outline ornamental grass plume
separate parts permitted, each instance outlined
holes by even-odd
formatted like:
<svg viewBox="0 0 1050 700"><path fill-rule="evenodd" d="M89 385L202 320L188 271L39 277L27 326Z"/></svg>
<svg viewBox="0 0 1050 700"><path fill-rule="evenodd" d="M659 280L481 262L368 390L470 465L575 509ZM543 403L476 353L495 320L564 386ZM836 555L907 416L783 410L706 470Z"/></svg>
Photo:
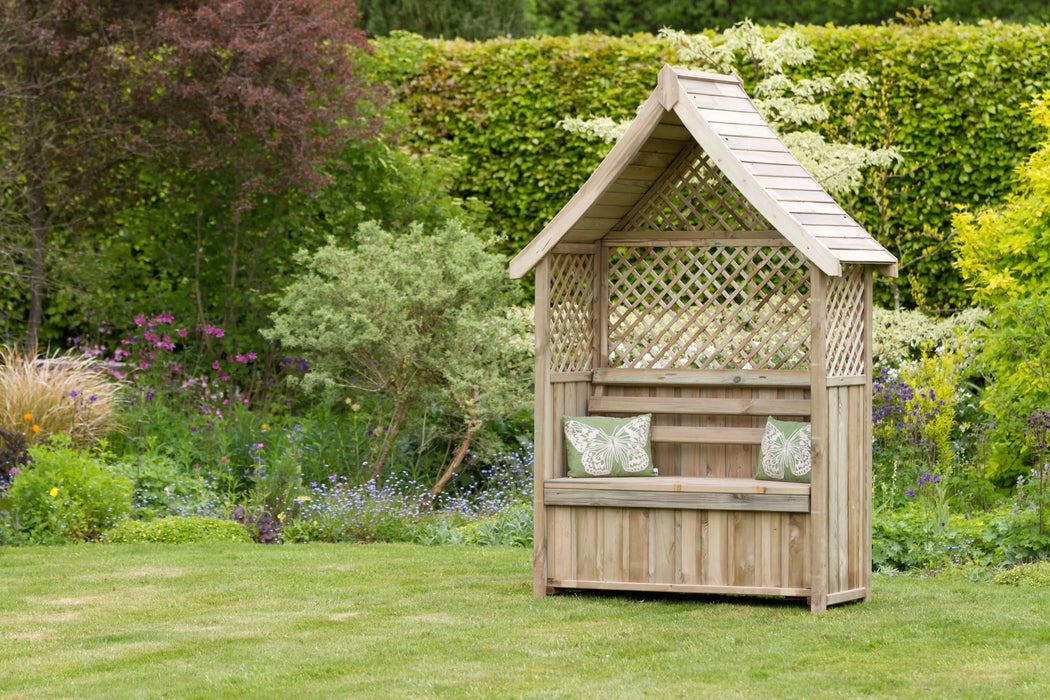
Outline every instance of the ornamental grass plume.
<svg viewBox="0 0 1050 700"><path fill-rule="evenodd" d="M118 427L114 414L118 404L120 387L92 358L79 355L28 356L14 349L0 347L0 429L25 434L27 445L51 435L66 433L77 447L90 445Z"/></svg>

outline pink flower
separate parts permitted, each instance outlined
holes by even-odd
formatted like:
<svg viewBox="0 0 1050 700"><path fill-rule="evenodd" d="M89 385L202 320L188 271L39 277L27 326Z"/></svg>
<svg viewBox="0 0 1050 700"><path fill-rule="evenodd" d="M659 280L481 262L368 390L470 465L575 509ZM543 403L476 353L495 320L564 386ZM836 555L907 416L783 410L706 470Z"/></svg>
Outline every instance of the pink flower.
<svg viewBox="0 0 1050 700"><path fill-rule="evenodd" d="M236 361L242 363L242 364L247 363L248 359L245 355L238 353L235 358Z"/></svg>
<svg viewBox="0 0 1050 700"><path fill-rule="evenodd" d="M214 370L218 370L220 369L220 365L218 361L214 361L212 365L212 367Z"/></svg>
<svg viewBox="0 0 1050 700"><path fill-rule="evenodd" d="M249 360L253 360L257 359L257 355L253 352L249 352L247 355L247 359Z"/></svg>
<svg viewBox="0 0 1050 700"><path fill-rule="evenodd" d="M174 317L170 313L167 313L156 316L153 320L159 323L173 323Z"/></svg>
<svg viewBox="0 0 1050 700"><path fill-rule="evenodd" d="M189 331L185 329L178 329L177 332L180 337L185 337L188 335Z"/></svg>
<svg viewBox="0 0 1050 700"><path fill-rule="evenodd" d="M134 317L134 321L137 326L141 326L146 323L146 319L144 313L140 313Z"/></svg>
<svg viewBox="0 0 1050 700"><path fill-rule="evenodd" d="M13 476L17 474L21 472L20 468L16 467L14 467L9 470L9 475Z"/></svg>

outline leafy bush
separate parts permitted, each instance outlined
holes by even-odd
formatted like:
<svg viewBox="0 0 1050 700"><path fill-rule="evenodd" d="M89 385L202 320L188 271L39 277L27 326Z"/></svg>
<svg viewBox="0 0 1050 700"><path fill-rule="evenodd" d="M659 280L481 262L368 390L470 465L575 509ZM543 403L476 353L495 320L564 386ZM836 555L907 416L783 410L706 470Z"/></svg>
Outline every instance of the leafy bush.
<svg viewBox="0 0 1050 700"><path fill-rule="evenodd" d="M993 581L999 584L1032 587L1045 587L1050 586L1050 562L1040 561L1011 567L995 575Z"/></svg>
<svg viewBox="0 0 1050 700"><path fill-rule="evenodd" d="M897 510L877 509L873 521L873 569L878 570L888 569L937 571L950 566L975 565L984 567L1003 562L1017 563L1050 557L1050 533L1040 532L1037 513L1032 509L1017 511L1008 504L1002 504L988 511L968 516L953 512L942 525L929 503L917 498L913 503Z"/></svg>
<svg viewBox="0 0 1050 700"><path fill-rule="evenodd" d="M103 541L111 543L135 543L142 542L176 544L235 542L250 542L251 538L243 525L232 520L207 517L170 516L150 521L125 520L104 535Z"/></svg>
<svg viewBox="0 0 1050 700"><path fill-rule="evenodd" d="M8 492L13 518L21 535L30 541L41 543L56 543L65 539L78 540L93 540L130 514L133 485L130 479L103 465L89 452L77 450L67 444L35 445L30 449L34 467L21 473L13 480Z"/></svg>
<svg viewBox="0 0 1050 700"><path fill-rule="evenodd" d="M455 415L458 425L450 429L460 442L449 468L452 472L465 457L468 448L480 437L487 421L514 415L525 402L530 345L519 318L507 312L518 291L506 276L504 259L490 252L482 240L453 221L428 230L417 224L398 236L372 223L359 227L356 248L337 246L334 241L314 252L303 251L296 257L303 270L285 291L278 311L271 316L274 326L263 334L296 351L310 354L311 366L303 378L305 388L323 389L343 401L365 393L383 397L389 407L388 427L370 476L377 477L388 462L396 440L412 410L429 404Z"/></svg>
<svg viewBox="0 0 1050 700"><path fill-rule="evenodd" d="M201 475L180 469L172 459L162 455L127 456L113 465L113 469L131 479L135 486L133 501L133 515L136 519L145 520L176 515L186 515L214 509L217 505L218 497Z"/></svg>
<svg viewBox="0 0 1050 700"><path fill-rule="evenodd" d="M990 477L1002 485L1010 485L1032 465L1033 453L1027 435L1029 417L1038 410L1050 409L1050 294L1008 301L997 308L992 317L991 328L981 336L984 345L981 356L989 382L982 396L982 405L992 417L995 426L990 435L992 445L988 468Z"/></svg>
<svg viewBox="0 0 1050 700"><path fill-rule="evenodd" d="M68 435L78 446L86 446L102 438L115 427L114 412L120 402L119 385L103 372L97 362L89 357L76 354L62 356L57 354L47 357L25 355L16 350L0 348L0 429L10 432L22 432L29 444L44 437L62 434Z"/></svg>

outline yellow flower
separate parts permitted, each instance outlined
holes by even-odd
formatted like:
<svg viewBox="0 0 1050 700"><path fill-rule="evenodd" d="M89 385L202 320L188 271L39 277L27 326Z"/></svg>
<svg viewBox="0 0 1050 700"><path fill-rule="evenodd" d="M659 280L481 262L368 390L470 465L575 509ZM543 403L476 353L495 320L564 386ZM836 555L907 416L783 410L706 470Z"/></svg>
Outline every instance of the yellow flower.
<svg viewBox="0 0 1050 700"><path fill-rule="evenodd" d="M57 496L59 490L57 487L53 487L49 492L50 496L53 497Z"/></svg>
<svg viewBox="0 0 1050 700"><path fill-rule="evenodd" d="M27 421L32 421L33 417L32 413L26 413L23 418Z"/></svg>
<svg viewBox="0 0 1050 700"><path fill-rule="evenodd" d="M303 496L299 496L295 499L301 502L310 501L311 497L307 495L301 495Z"/></svg>
<svg viewBox="0 0 1050 700"><path fill-rule="evenodd" d="M261 428L263 431L267 431L269 430L269 426L268 423L263 423L265 424L262 424Z"/></svg>
<svg viewBox="0 0 1050 700"><path fill-rule="evenodd" d="M319 525L318 524L318 523L315 519L313 522L314 527L315 526Z"/></svg>
<svg viewBox="0 0 1050 700"><path fill-rule="evenodd" d="M282 512L277 515L278 520L282 523L285 517L285 514Z"/></svg>
<svg viewBox="0 0 1050 700"><path fill-rule="evenodd" d="M355 403L351 405L351 407L352 411L357 412L361 409L361 405L359 403Z"/></svg>
<svg viewBox="0 0 1050 700"><path fill-rule="evenodd" d="M31 427L32 432L35 433L39 432L40 430L41 429L39 425L35 424Z"/></svg>

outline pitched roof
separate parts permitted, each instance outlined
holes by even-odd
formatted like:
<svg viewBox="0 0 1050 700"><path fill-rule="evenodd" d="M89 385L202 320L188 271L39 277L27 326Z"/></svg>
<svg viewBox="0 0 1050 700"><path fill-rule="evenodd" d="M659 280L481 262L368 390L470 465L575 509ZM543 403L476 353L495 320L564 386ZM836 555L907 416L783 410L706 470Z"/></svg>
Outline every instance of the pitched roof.
<svg viewBox="0 0 1050 700"><path fill-rule="evenodd" d="M897 260L837 204L794 157L750 101L738 77L687 71L665 65L659 75L658 85L620 139L582 187L535 238L510 262L510 277L521 278L560 243L593 243L611 232L632 229L659 236L652 228L704 228L704 220L715 230L734 232L740 237L775 231L830 276L840 276L842 263L872 264L891 276L897 275ZM695 205L697 192L715 204Z"/></svg>

